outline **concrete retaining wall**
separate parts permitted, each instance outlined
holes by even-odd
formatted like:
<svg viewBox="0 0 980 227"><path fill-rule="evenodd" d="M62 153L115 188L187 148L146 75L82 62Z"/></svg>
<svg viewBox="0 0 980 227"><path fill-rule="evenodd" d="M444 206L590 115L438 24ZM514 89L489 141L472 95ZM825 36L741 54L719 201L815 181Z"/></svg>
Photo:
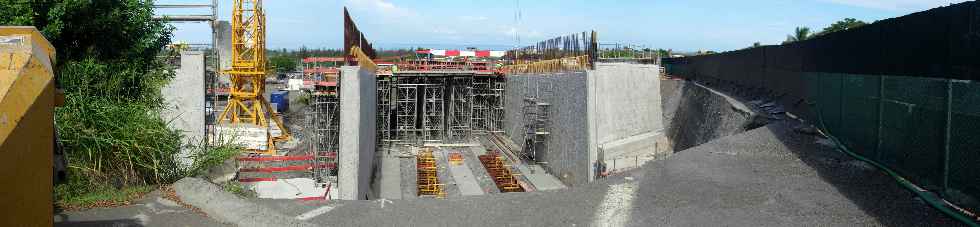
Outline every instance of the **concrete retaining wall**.
<svg viewBox="0 0 980 227"><path fill-rule="evenodd" d="M538 155L539 160L549 163L545 166L550 172L566 184L572 185L589 181L591 175L588 149L588 124L586 115L588 96L587 78L585 72L567 72L569 73L545 74L514 75L508 77L505 88L504 106L505 110L504 130L516 144L522 145L524 141L524 131L522 109L526 95L535 96L540 100L551 104L549 115L550 123L549 135L545 142L546 151ZM550 92L545 92L550 87Z"/></svg>
<svg viewBox="0 0 980 227"><path fill-rule="evenodd" d="M367 195L371 194L370 184L374 168L377 162L375 158L376 140L377 133L376 128L376 104L377 99L376 76L374 70L367 70L354 66L346 66L341 68L340 91L340 141L338 175L338 198L345 200L352 200L367 199Z"/></svg>
<svg viewBox="0 0 980 227"><path fill-rule="evenodd" d="M505 113L504 130L515 143L520 144L524 143L523 109L525 97L538 97L539 101L551 104L549 115L550 122L544 152L538 155L539 160L548 163L544 167L566 184L575 185L590 182L597 174L596 163L601 160L600 149L617 157L655 151L658 134L662 128L657 67L653 65L619 64L599 64L595 70L562 73L509 75L506 82L504 102Z"/></svg>
<svg viewBox="0 0 980 227"><path fill-rule="evenodd" d="M161 114L165 120L171 121L172 127L181 131L183 135L182 148L179 159L182 165L188 166L192 164L189 154L193 146L198 145L203 141L205 133L205 57L202 51L183 51L181 55L181 65L176 71L176 76L161 91L165 101L165 107Z"/></svg>
<svg viewBox="0 0 980 227"><path fill-rule="evenodd" d="M598 155L597 160L603 160L608 166L611 160L621 159L646 160L637 156L646 156L660 152L668 152L662 140L663 135L662 131L663 127L660 93L659 65L630 64L626 63L599 63L594 70L588 71L591 97L589 115L591 123L595 124L592 140L596 142L594 147L589 147Z"/></svg>
<svg viewBox="0 0 980 227"><path fill-rule="evenodd" d="M724 136L733 135L765 124L764 118L737 100L722 93L692 82L680 80L666 80L661 82L661 91L663 99L663 118L666 125L665 131L674 151L681 151Z"/></svg>

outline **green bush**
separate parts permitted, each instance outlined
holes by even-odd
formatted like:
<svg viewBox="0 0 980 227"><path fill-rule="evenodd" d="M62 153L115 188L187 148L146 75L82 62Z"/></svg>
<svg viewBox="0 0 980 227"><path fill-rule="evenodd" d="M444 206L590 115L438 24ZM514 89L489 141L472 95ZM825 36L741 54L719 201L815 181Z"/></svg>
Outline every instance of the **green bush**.
<svg viewBox="0 0 980 227"><path fill-rule="evenodd" d="M140 103L126 102L91 96L78 95L69 93L64 107L58 109L56 113L58 123L69 164L69 178L83 179L88 183L80 185L93 190L100 190L106 186L120 188L128 186L140 186L173 182L184 174L175 159L182 139L178 132L169 128L159 116L157 109Z"/></svg>

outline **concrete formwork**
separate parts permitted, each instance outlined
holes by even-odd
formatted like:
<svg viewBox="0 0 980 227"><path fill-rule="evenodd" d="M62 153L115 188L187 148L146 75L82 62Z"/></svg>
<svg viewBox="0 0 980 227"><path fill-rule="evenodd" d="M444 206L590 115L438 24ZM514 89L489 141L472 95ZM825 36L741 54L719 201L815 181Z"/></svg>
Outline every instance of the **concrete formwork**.
<svg viewBox="0 0 980 227"><path fill-rule="evenodd" d="M166 107L161 114L164 119L171 122L173 128L180 130L183 135L182 148L179 159L183 165L189 166L192 161L189 156L191 147L199 144L203 141L205 133L205 54L200 51L183 51L181 55L180 66L176 71L176 76L161 91L164 98Z"/></svg>
<svg viewBox="0 0 980 227"><path fill-rule="evenodd" d="M546 162L546 168L566 184L573 185L592 181L596 176L602 151L623 155L634 155L646 151L653 151L662 128L658 71L656 65L620 64L599 64L595 70L557 73L509 75L506 81L504 130L515 143L524 144L525 132L522 110L528 96L549 105L547 130L549 134L544 140L544 149L536 157L538 162Z"/></svg>
<svg viewBox="0 0 980 227"><path fill-rule="evenodd" d="M376 124L377 107L376 103L377 97L376 76L374 71L354 66L346 66L341 68L340 85L340 131L341 135L339 147L338 184L339 199L352 200L365 199L370 192L370 184L376 162L375 157L377 129Z"/></svg>

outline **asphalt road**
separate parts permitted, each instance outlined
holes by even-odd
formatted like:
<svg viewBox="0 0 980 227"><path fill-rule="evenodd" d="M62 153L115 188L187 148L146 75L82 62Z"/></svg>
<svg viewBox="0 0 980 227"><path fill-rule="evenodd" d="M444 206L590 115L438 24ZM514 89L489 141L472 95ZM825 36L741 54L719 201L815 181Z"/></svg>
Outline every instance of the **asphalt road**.
<svg viewBox="0 0 980 227"><path fill-rule="evenodd" d="M116 226L120 227L129 226L225 226L225 225L193 210L184 207L176 203L161 196L161 192L158 190L148 194L141 199L136 201L131 205L111 208L98 208L81 211L67 212L62 212L54 215L54 226Z"/></svg>

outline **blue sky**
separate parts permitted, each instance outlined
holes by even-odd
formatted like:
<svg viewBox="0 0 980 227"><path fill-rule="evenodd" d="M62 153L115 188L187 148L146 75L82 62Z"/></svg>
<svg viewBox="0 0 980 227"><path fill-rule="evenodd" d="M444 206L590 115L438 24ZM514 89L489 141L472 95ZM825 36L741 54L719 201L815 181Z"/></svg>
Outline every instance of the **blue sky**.
<svg viewBox="0 0 980 227"><path fill-rule="evenodd" d="M796 26L807 26L817 31L842 18L851 17L869 22L903 15L965 0L644 0L603 1L599 0L503 0L437 0L421 1L399 0L264 0L268 30L267 36L269 48L340 48L342 44L342 7L347 6L359 27L378 48L405 48L409 47L456 48L472 46L484 49L506 49L519 44L514 34L519 34L522 45L569 33L596 30L602 43L624 43L684 51L708 50L723 51L744 48L757 41L766 44L779 44ZM181 23L176 25L175 40L190 43L205 43L210 41L210 33L206 24ZM226 21L230 16L231 0L220 0L219 17ZM205 12L190 10L159 10L157 14L201 14ZM157 3L209 3L211 0L157 0ZM520 20L515 16L520 11Z"/></svg>

